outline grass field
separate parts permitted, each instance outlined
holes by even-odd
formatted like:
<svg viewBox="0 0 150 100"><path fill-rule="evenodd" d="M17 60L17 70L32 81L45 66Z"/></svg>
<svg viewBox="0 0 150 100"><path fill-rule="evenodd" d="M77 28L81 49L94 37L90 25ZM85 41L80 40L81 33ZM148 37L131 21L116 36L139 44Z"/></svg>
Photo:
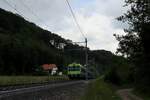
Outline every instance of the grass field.
<svg viewBox="0 0 150 100"><path fill-rule="evenodd" d="M0 86L4 86L17 85L22 85L36 83L43 83L47 82L51 80L68 80L68 77L64 76L0 76Z"/></svg>
<svg viewBox="0 0 150 100"><path fill-rule="evenodd" d="M119 95L116 94L116 92L112 87L112 86L104 82L103 79L98 79L96 80L92 81L94 82L89 83L88 87L85 94L81 100L121 100L121 98L117 96Z"/></svg>

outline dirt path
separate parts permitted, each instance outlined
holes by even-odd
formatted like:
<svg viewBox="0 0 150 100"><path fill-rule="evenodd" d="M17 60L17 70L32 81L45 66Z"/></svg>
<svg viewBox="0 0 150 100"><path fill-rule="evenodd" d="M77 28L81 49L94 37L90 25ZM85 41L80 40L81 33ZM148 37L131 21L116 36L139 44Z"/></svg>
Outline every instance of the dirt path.
<svg viewBox="0 0 150 100"><path fill-rule="evenodd" d="M117 92L118 96L119 94L120 96L123 100L144 100L140 98L133 94L132 95L132 91L131 93L132 89L120 89L122 90L118 90Z"/></svg>

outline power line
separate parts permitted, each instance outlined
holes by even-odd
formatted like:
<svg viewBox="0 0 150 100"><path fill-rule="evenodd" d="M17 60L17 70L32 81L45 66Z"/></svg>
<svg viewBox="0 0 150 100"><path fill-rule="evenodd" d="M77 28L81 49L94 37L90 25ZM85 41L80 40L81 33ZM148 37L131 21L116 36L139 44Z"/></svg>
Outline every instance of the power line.
<svg viewBox="0 0 150 100"><path fill-rule="evenodd" d="M85 65L88 70L88 52L87 43L87 39L83 33L83 32L78 22L76 17L70 4L68 0L64 0L66 1L68 5L74 20L79 30L83 37L84 37L85 41L84 44L85 42L85 49L86 47L85 52ZM86 72L86 81L88 78L88 72Z"/></svg>
<svg viewBox="0 0 150 100"><path fill-rule="evenodd" d="M6 0L3 0L5 3L13 9L20 15L28 20L30 19L26 17L18 10L10 3ZM37 14L33 12L22 0L18 0L20 1L21 1L21 2L25 8L27 8L31 13L33 15L39 20L42 22L42 20L36 15ZM44 25L47 27L50 27L45 23Z"/></svg>
<svg viewBox="0 0 150 100"><path fill-rule="evenodd" d="M84 38L86 38L85 35L84 35L82 30L78 22L76 17L70 4L68 0L65 0L70 10L74 20L80 32Z"/></svg>
<svg viewBox="0 0 150 100"><path fill-rule="evenodd" d="M29 6L25 4L22 0L18 0L20 1L21 1L21 2L25 8L26 8L30 11L32 15L36 17L39 21L43 22L44 21L40 19L42 18L39 18L37 14L32 10L31 10ZM50 26L45 23L43 24L47 27L48 27Z"/></svg>
<svg viewBox="0 0 150 100"><path fill-rule="evenodd" d="M23 17L27 19L28 21L29 19L22 14L21 14L19 10L18 10L11 4L6 0L3 0L5 3L13 9L19 14Z"/></svg>

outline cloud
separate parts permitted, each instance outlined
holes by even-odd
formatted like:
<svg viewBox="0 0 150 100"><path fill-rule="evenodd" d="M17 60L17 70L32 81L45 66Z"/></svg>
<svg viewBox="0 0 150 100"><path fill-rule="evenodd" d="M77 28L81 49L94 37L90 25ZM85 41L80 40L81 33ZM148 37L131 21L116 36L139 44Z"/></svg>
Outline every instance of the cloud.
<svg viewBox="0 0 150 100"><path fill-rule="evenodd" d="M95 4L97 7L96 6L97 12L98 12L107 16L117 17L121 15L120 14L124 13L125 11L126 13L127 8L122 6L124 5L124 0L96 0ZM97 9L98 8L100 9Z"/></svg>
<svg viewBox="0 0 150 100"><path fill-rule="evenodd" d="M124 23L119 23L116 19L116 17L120 16L123 12L118 9L117 7L121 8L123 4L124 3L122 1L118 0L115 1L121 1L118 3L118 2L111 3L115 0L111 0L103 1L99 0L95 0L95 2L91 2L93 3L87 5L83 5L80 9L75 9L76 13L76 16L80 25L83 30L89 41L89 47L92 49L104 49L109 50L113 52L115 52L117 47L118 47L118 42L113 35L113 34L117 33L118 34L125 34L123 30L123 28L127 27L127 25L122 24ZM70 21L70 24L68 23L71 27L69 29L65 28L65 32L67 33L69 33L65 35L65 37L72 38L76 41L82 39L82 40L84 39L79 37L83 36L77 31L72 24L72 21ZM113 12L111 12L111 8L112 6L114 7L112 11ZM105 12L109 9L110 11L110 12ZM69 34L70 32L72 35ZM121 5L120 2L121 2L122 2ZM70 30L71 28L72 30L72 31ZM115 3L116 3L118 4L114 4ZM73 30L74 28L75 30ZM59 33L61 33L60 31ZM105 10L102 10L103 9Z"/></svg>
<svg viewBox="0 0 150 100"><path fill-rule="evenodd" d="M127 9L122 7L124 3L123 4L123 0L73 0L69 0L72 7L74 11L78 21L84 33L87 37L89 41L88 46L92 49L104 49L109 50L113 52L116 50L118 43L113 36L114 33L124 34L123 29L126 25L121 24L117 22L115 18L123 14ZM74 41L82 41L84 40L81 34L75 24L72 17L68 7L65 1L66 0L21 0L23 1L17 0L6 0L11 4L20 12L31 21L44 28L48 29L48 30L58 34L67 39L70 39ZM0 7L14 12L16 13L16 11L14 10L5 3L4 0L0 0ZM36 15L36 16L33 15L31 11L24 6L23 5L22 2L32 10Z"/></svg>

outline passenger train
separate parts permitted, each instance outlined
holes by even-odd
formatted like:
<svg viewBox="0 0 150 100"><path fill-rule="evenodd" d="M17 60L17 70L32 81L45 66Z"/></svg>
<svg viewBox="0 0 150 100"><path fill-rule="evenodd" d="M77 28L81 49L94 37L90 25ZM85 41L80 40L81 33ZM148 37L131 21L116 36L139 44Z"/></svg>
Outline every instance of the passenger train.
<svg viewBox="0 0 150 100"><path fill-rule="evenodd" d="M93 73L87 70L87 68L80 64L76 63L71 63L73 64L69 64L67 67L67 74L70 79L89 79L94 78Z"/></svg>

